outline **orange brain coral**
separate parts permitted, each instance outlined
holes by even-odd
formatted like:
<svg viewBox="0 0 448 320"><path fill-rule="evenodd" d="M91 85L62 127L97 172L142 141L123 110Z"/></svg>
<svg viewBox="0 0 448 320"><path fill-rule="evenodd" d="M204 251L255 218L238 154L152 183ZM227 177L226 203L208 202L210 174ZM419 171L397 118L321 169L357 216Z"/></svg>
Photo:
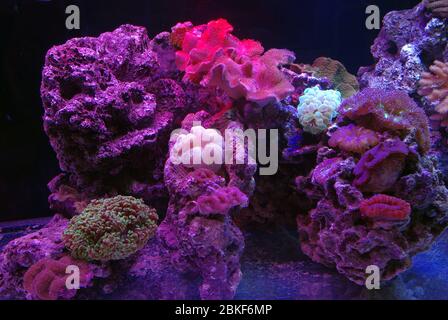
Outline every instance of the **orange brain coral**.
<svg viewBox="0 0 448 320"><path fill-rule="evenodd" d="M337 147L344 151L362 154L379 143L379 134L372 130L367 129L356 125L351 124L344 127L339 128L336 132L334 132L329 141L329 145L332 147Z"/></svg>
<svg viewBox="0 0 448 320"><path fill-rule="evenodd" d="M411 207L409 203L401 199L395 197L382 194L379 194L361 202L360 209L362 216L374 219L389 220L404 220L408 218L411 212Z"/></svg>

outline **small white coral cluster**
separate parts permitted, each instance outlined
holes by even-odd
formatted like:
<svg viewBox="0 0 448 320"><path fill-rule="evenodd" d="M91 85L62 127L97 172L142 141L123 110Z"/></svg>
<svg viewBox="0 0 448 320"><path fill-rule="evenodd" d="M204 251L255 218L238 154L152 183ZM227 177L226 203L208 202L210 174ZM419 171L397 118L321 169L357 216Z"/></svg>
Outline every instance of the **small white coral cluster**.
<svg viewBox="0 0 448 320"><path fill-rule="evenodd" d="M331 90L322 90L317 86L305 90L303 95L299 99L300 102L297 109L298 111L300 123L305 131L314 134L318 134L326 130L331 125L333 118L335 118L337 114L337 109L342 102L342 96L339 91Z"/></svg>
<svg viewBox="0 0 448 320"><path fill-rule="evenodd" d="M188 168L207 168L215 172L216 172L220 169L223 162L223 138L219 131L212 129L206 129L199 125L197 125L192 127L189 134L187 131L173 135L172 138L176 141L170 152L170 161L176 165L182 165Z"/></svg>

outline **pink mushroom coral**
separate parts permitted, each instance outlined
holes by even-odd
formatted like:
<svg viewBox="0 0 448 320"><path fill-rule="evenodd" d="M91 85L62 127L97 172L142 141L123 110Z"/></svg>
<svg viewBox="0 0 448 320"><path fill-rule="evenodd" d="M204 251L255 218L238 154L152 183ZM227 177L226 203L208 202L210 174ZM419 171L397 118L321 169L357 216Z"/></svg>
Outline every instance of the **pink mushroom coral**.
<svg viewBox="0 0 448 320"><path fill-rule="evenodd" d="M334 132L329 141L329 145L332 147L337 147L344 151L362 154L379 143L379 135L375 131L371 130L352 124L344 127L339 128L336 132Z"/></svg>
<svg viewBox="0 0 448 320"><path fill-rule="evenodd" d="M67 266L74 265L78 267L80 271L80 286L85 287L92 278L92 274L87 263L83 261L75 260L71 257L66 255L57 260L48 258L40 260L28 269L24 276L24 289L35 299L46 300L69 299L73 298L76 295L77 289L67 289L66 285L66 281L69 275L66 271Z"/></svg>
<svg viewBox="0 0 448 320"><path fill-rule="evenodd" d="M401 174L404 167L404 162L409 152L407 145L398 139L390 139L381 143L364 154L354 169L354 173L356 177L354 181L354 185L363 191L370 192L383 192L392 187Z"/></svg>
<svg viewBox="0 0 448 320"><path fill-rule="evenodd" d="M339 109L339 113L364 127L377 131L388 131L400 134L405 135L415 128L417 141L422 151L427 152L430 147L430 139L428 118L424 112L407 93L397 90L387 90L372 88L367 88L359 93L344 101Z"/></svg>
<svg viewBox="0 0 448 320"><path fill-rule="evenodd" d="M379 194L372 197L361 202L360 209L362 216L374 219L393 220L406 220L409 216L411 212L411 207L409 203L401 199L395 197L382 194Z"/></svg>
<svg viewBox="0 0 448 320"><path fill-rule="evenodd" d="M244 98L262 105L282 100L295 90L294 88L279 69L280 65L291 63L295 60L294 54L287 50L272 49L263 54L264 49L259 42L252 40L240 40L231 34L233 27L224 19L218 19L207 24L189 28L183 24L173 31L174 42L179 43L183 35L182 49L176 52L176 64L181 71L185 71L184 79L207 86L220 88L229 96L234 99Z"/></svg>

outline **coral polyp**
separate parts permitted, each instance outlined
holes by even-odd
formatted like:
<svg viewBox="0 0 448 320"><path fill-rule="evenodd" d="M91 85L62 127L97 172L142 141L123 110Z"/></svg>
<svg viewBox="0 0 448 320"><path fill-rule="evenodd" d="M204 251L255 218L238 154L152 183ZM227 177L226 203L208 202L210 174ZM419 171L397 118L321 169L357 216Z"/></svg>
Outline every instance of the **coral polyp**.
<svg viewBox="0 0 448 320"><path fill-rule="evenodd" d="M304 131L314 134L319 134L326 130L331 125L333 118L335 118L337 114L337 109L342 101L342 97L340 91L330 90L321 90L318 86L306 89L304 93L299 100L300 102L297 108L299 116L300 123L303 127Z"/></svg>
<svg viewBox="0 0 448 320"><path fill-rule="evenodd" d="M179 134L172 136L176 139L174 145L170 153L170 159L174 164L183 165L188 168L198 168L205 167L217 172L223 163L224 155L224 141L220 132L214 129L206 129L199 125L191 128L190 133Z"/></svg>
<svg viewBox="0 0 448 320"><path fill-rule="evenodd" d="M339 128L332 134L328 144L332 147L338 147L342 150L355 153L362 154L379 143L379 134L375 131L351 124L350 125Z"/></svg>

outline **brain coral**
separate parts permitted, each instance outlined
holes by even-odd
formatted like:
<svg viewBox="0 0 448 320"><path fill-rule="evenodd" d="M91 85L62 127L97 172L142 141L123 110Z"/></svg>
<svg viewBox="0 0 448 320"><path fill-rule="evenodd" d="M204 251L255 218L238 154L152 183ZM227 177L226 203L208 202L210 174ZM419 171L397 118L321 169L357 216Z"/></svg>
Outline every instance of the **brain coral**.
<svg viewBox="0 0 448 320"><path fill-rule="evenodd" d="M142 200L127 196L117 196L112 198L105 198L97 200L92 200L84 210L82 214L72 218L68 226L63 235L63 240L65 245L70 251L72 256L79 259L88 260L98 260L102 261L123 259L134 253L143 247L150 237L154 235L158 218L155 210L145 205Z"/></svg>
<svg viewBox="0 0 448 320"><path fill-rule="evenodd" d="M313 75L319 78L326 78L330 80L336 90L340 91L343 97L347 98L355 94L359 91L359 84L356 77L348 72L344 65L340 62L326 57L320 57L313 62L312 69Z"/></svg>
<svg viewBox="0 0 448 320"><path fill-rule="evenodd" d="M397 90L385 90L373 88L367 88L343 102L338 111L342 115L347 117L362 126L375 130L390 131L399 133L405 135L415 128L417 140L423 152L427 152L430 147L430 140L428 119L424 112L405 92Z"/></svg>
<svg viewBox="0 0 448 320"><path fill-rule="evenodd" d="M362 216L374 219L397 220L404 220L408 218L411 212L411 207L409 203L401 199L395 197L382 194L377 194L369 199L363 200L360 205L360 209Z"/></svg>
<svg viewBox="0 0 448 320"><path fill-rule="evenodd" d="M390 139L381 143L364 154L359 161L354 169L354 173L356 177L353 184L358 187L363 191L370 192L383 192L390 189L399 177L404 167L404 162L409 152L407 145L399 139Z"/></svg>
<svg viewBox="0 0 448 320"><path fill-rule="evenodd" d="M329 141L329 145L332 147L338 147L342 150L355 153L362 154L366 151L375 146L379 143L379 134L372 130L367 129L353 124L342 127L333 133Z"/></svg>
<svg viewBox="0 0 448 320"><path fill-rule="evenodd" d="M173 164L181 164L189 168L208 168L213 171L218 171L223 163L223 138L219 131L212 129L206 129L199 125L191 128L190 133L175 135L176 142L170 152L170 159Z"/></svg>
<svg viewBox="0 0 448 320"><path fill-rule="evenodd" d="M314 134L318 134L326 130L331 124L333 118L337 115L336 111L342 101L342 97L340 92L333 90L322 90L317 86L306 89L303 94L299 99L300 102L298 108L299 120L305 131Z"/></svg>
<svg viewBox="0 0 448 320"><path fill-rule="evenodd" d="M24 287L33 299L47 300L70 299L76 295L77 289L67 289L66 284L67 277L71 275L66 273L67 266L71 265L78 266L80 273L80 287L85 287L92 278L92 274L87 263L83 261L75 260L69 256L64 256L57 260L46 258L40 260L28 269L24 276Z"/></svg>
<svg viewBox="0 0 448 320"><path fill-rule="evenodd" d="M272 49L263 54L264 49L259 42L252 40L240 40L231 34L233 27L224 19L218 19L207 24L185 29L185 24L182 24L172 32L176 34L176 42L180 42L178 37L183 35L182 49L176 52L176 64L181 71L185 71L184 79L207 86L220 88L229 96L234 99L244 98L262 105L280 101L293 92L294 88L279 69L280 65L291 63L295 58L294 54L287 50Z"/></svg>

